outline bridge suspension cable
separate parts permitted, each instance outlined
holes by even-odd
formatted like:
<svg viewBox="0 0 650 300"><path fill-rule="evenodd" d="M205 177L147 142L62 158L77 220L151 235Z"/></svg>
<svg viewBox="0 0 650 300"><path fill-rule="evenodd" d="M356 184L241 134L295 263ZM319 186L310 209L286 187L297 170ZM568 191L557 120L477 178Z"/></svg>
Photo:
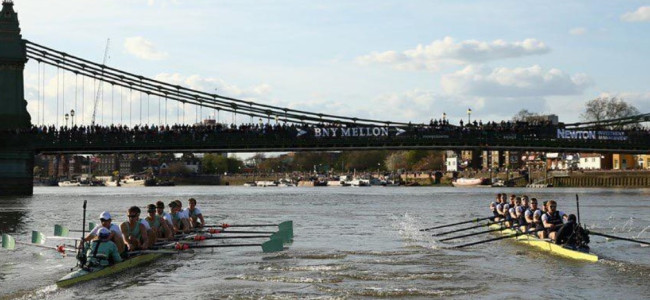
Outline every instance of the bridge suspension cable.
<svg viewBox="0 0 650 300"><path fill-rule="evenodd" d="M565 128L584 129L613 127L615 128L625 126L623 125L636 124L642 122L650 122L650 113L642 114L613 119L594 121L571 123L565 124Z"/></svg>
<svg viewBox="0 0 650 300"><path fill-rule="evenodd" d="M26 40L28 57L34 59L40 59L47 64L59 66L63 69L72 72L77 72L82 75L102 81L124 87L129 87L137 92L143 92L160 97L167 96L166 98L184 103L231 112L236 115L237 110L253 117L266 118L270 120L270 116L284 117L283 121L288 122L311 124L326 122L331 123L365 125L394 125L403 126L410 125L410 123L376 120L325 114L285 108L203 92L167 83L137 75L102 65L43 46Z"/></svg>

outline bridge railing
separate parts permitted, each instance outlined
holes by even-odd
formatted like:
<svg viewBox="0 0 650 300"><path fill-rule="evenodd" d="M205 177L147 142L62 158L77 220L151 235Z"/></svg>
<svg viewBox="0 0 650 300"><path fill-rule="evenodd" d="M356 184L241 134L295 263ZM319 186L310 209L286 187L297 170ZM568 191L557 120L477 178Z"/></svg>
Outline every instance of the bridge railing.
<svg viewBox="0 0 650 300"><path fill-rule="evenodd" d="M617 151L645 153L650 149L650 134L646 131L625 131L625 140L591 139L574 139L558 138L556 128L522 128L515 130L483 130L472 128L423 128L419 127L405 128L402 133L383 136L320 138L309 135L299 135L298 130L310 128L290 127L253 127L242 130L225 127L199 127L187 126L172 130L155 127L134 129L95 127L97 128L51 129L33 128L29 130L7 131L0 132L0 146L7 147L28 146L38 152L127 151L155 151L228 149L241 150L260 151L303 149L408 149L420 148L457 149L509 149L559 151Z"/></svg>

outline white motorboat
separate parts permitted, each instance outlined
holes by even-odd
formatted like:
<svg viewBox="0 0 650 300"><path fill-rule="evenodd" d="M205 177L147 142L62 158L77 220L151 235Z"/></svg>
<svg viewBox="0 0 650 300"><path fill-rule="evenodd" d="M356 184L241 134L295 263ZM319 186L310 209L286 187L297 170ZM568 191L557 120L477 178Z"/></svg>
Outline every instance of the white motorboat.
<svg viewBox="0 0 650 300"><path fill-rule="evenodd" d="M120 185L118 181L108 180L110 181L105 181L104 184L106 186L115 187L120 186Z"/></svg>
<svg viewBox="0 0 650 300"><path fill-rule="evenodd" d="M127 187L141 186L145 186L145 182L146 180L142 178L133 176L128 176L121 180L119 185Z"/></svg>
<svg viewBox="0 0 650 300"><path fill-rule="evenodd" d="M58 182L58 186L63 187L77 187L81 186L81 183L79 181L75 180L64 180L66 181L62 181Z"/></svg>
<svg viewBox="0 0 650 300"><path fill-rule="evenodd" d="M465 187L482 186L482 185L484 181L482 178L459 178L451 183L455 187ZM485 185L488 186L490 185Z"/></svg>

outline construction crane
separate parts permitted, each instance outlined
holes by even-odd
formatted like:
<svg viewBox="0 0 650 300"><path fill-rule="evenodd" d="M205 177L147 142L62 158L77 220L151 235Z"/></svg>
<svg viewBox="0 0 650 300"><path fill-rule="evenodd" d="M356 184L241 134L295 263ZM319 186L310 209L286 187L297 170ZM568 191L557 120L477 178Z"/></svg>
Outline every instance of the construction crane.
<svg viewBox="0 0 650 300"><path fill-rule="evenodd" d="M92 117L91 121L91 125L95 126L96 115L98 103L103 90L103 81L100 80L98 89L97 90L95 98ZM109 49L110 42L110 38L108 38L106 44L103 60L102 66L105 66L107 62ZM102 73L101 74L103 78L103 67L102 69Z"/></svg>

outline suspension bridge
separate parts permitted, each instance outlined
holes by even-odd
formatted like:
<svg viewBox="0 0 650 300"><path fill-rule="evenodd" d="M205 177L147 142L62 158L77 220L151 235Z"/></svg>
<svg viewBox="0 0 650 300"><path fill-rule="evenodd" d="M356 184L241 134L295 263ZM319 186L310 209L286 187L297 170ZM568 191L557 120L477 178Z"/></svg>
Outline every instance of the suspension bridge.
<svg viewBox="0 0 650 300"><path fill-rule="evenodd" d="M525 124L505 122L471 123L454 125L443 119L426 123L380 120L290 109L193 89L114 68L36 43L22 38L17 15L10 0L3 0L0 16L0 103L3 107L0 118L0 194L32 194L33 155L40 153L94 153L177 152L184 151L215 152L312 151L332 150L389 149L500 150L647 153L650 145L649 132L624 126L650 121L650 113L620 119L568 124ZM37 66L36 99L25 99L24 69L28 62Z"/></svg>

